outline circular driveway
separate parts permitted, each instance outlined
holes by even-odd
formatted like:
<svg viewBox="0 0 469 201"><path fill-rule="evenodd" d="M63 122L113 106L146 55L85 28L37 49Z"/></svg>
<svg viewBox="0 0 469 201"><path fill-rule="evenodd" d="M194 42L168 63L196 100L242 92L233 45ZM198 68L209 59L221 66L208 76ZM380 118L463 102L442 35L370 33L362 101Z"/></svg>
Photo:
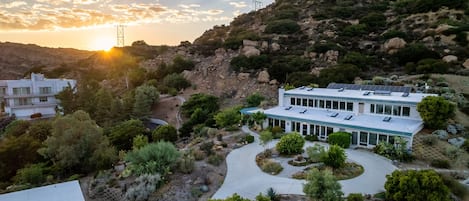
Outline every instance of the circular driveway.
<svg viewBox="0 0 469 201"><path fill-rule="evenodd" d="M258 135L247 128L243 126L243 131L254 135L256 139L255 142L244 146L229 153L226 159L227 167L227 173L223 184L211 198L222 199L236 193L245 198L254 199L260 193L265 193L266 190L271 187L278 193L283 194L304 194L302 190L305 180L299 180L275 176L263 172L257 165L255 161L256 155L265 149L259 143ZM359 150L346 149L347 159L356 162L364 167L364 173L361 175L352 179L339 181L345 195L352 193L374 194L384 191L384 184L386 180L386 175L390 174L397 169L389 160L380 156L367 151ZM277 141L273 141L266 146L273 147ZM306 141L305 146L308 147L314 144Z"/></svg>

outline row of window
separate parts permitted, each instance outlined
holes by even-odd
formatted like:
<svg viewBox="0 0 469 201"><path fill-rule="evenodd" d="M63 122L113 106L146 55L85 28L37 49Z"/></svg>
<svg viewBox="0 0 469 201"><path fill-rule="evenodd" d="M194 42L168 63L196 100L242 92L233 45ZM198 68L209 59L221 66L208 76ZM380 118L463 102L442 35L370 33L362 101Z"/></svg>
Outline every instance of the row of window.
<svg viewBox="0 0 469 201"><path fill-rule="evenodd" d="M360 145L364 146L371 145L377 145L378 142L389 142L390 144L394 144L395 141L394 136L384 134L380 134L371 132L366 132L360 131L358 136L358 132L352 132L352 144L356 145L358 140ZM359 137L359 140L355 138Z"/></svg>
<svg viewBox="0 0 469 201"><path fill-rule="evenodd" d="M14 101L14 105L17 106L32 105L32 98L15 98ZM39 102L43 103L48 102L48 97L39 97Z"/></svg>
<svg viewBox="0 0 469 201"><path fill-rule="evenodd" d="M292 131L295 131L300 133L304 135L317 135L319 138L324 139L330 134L333 133L333 127L330 127L312 124L301 124L301 122L298 122L292 121Z"/></svg>
<svg viewBox="0 0 469 201"><path fill-rule="evenodd" d="M13 95L26 95L31 94L31 90L30 87L20 87L18 88L13 88ZM52 87L39 87L39 94L51 94L52 92ZM3 92L6 93L6 92L7 91ZM1 90L0 92L1 94Z"/></svg>
<svg viewBox="0 0 469 201"><path fill-rule="evenodd" d="M0 88L0 95L6 95L6 88L2 88L4 87Z"/></svg>
<svg viewBox="0 0 469 201"><path fill-rule="evenodd" d="M279 126L280 127L284 130L282 131L285 131L285 120L274 119L272 118L268 118L268 126L271 127Z"/></svg>
<svg viewBox="0 0 469 201"><path fill-rule="evenodd" d="M349 102L333 100L312 99L291 97L290 100L290 105L294 105L308 107L322 108L338 110L351 111L353 111L353 102Z"/></svg>
<svg viewBox="0 0 469 201"><path fill-rule="evenodd" d="M393 105L375 104L370 104L370 113L381 114L391 115L396 116L410 116L410 107L404 106Z"/></svg>

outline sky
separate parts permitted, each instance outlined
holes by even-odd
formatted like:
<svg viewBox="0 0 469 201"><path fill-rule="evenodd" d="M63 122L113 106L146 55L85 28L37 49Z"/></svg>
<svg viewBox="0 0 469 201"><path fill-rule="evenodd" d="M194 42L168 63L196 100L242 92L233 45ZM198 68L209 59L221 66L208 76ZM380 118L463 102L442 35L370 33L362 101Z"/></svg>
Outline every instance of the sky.
<svg viewBox="0 0 469 201"><path fill-rule="evenodd" d="M88 50L99 50L108 49L115 45L117 40L117 24L125 24L125 32L124 37L125 45L130 45L133 41L142 40L151 45L177 45L182 41L188 41L192 42L206 30L216 25L228 24L235 17L242 13L246 13L254 9L252 0L127 0L0 0L0 42L13 42L30 44L30 43L48 47L74 48ZM275 0L262 0L263 6L270 4Z"/></svg>

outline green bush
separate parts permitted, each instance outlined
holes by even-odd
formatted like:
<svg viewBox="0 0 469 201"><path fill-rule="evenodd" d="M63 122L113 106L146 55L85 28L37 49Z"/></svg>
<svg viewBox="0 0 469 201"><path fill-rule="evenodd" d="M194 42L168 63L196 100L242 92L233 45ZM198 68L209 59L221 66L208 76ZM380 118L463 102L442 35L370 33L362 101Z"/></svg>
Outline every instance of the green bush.
<svg viewBox="0 0 469 201"><path fill-rule="evenodd" d="M450 67L450 64L438 59L421 59L417 64L415 68L415 71L420 74L435 73L446 73Z"/></svg>
<svg viewBox="0 0 469 201"><path fill-rule="evenodd" d="M213 165L215 166L219 166L224 160L224 156L223 156L219 154L215 154L210 156L209 156L207 160L208 163Z"/></svg>
<svg viewBox="0 0 469 201"><path fill-rule="evenodd" d="M7 125L3 134L3 135L7 136L18 137L21 135L25 134L30 126L31 126L31 123L29 121L23 120L15 120L13 121Z"/></svg>
<svg viewBox="0 0 469 201"><path fill-rule="evenodd" d="M173 142L177 141L178 137L176 128L174 126L170 125L163 125L161 126L160 126L156 129L153 131L152 135L153 141L157 142L158 141L162 141Z"/></svg>
<svg viewBox="0 0 469 201"><path fill-rule="evenodd" d="M421 44L410 44L403 48L398 51L394 56L399 64L403 65L409 62L413 62L416 63L421 60L426 58L439 59L440 55L436 52L429 49L423 45Z"/></svg>
<svg viewBox="0 0 469 201"><path fill-rule="evenodd" d="M432 160L430 165L433 167L438 168L443 168L447 169L450 168L450 165L448 160L439 159L435 159L433 160Z"/></svg>
<svg viewBox="0 0 469 201"><path fill-rule="evenodd" d="M298 154L302 152L305 141L303 137L298 133L289 133L289 134L282 136L279 142L277 143L276 148L281 154L287 154L289 155L294 154Z"/></svg>
<svg viewBox="0 0 469 201"><path fill-rule="evenodd" d="M178 160L180 156L179 152L173 144L169 142L159 141L161 142L153 143L149 144L137 150L134 150L128 153L125 157L125 161L130 162L129 168L133 173L137 175L150 174L154 174L158 173L164 176L174 164L175 165Z"/></svg>
<svg viewBox="0 0 469 201"><path fill-rule="evenodd" d="M323 155L322 156L321 161L323 161L325 165L329 166L335 169L342 167L345 165L346 157L344 149L343 149L339 146L335 145L331 145L329 148L329 150Z"/></svg>
<svg viewBox="0 0 469 201"><path fill-rule="evenodd" d="M257 93L254 93L250 95L246 98L247 107L256 107L260 105L262 101L266 100L265 99L265 97L260 94L256 92Z"/></svg>
<svg viewBox="0 0 469 201"><path fill-rule="evenodd" d="M435 145L438 141L438 136L434 135L426 135L421 138L423 143L426 145L430 146Z"/></svg>
<svg viewBox="0 0 469 201"><path fill-rule="evenodd" d="M357 24L355 25L350 25L344 28L340 34L341 35L343 36L354 37L360 36L364 34L368 33L368 29L366 25L364 24Z"/></svg>
<svg viewBox="0 0 469 201"><path fill-rule="evenodd" d="M364 24L369 28L373 30L379 29L380 28L384 28L386 25L386 16L382 13L372 12L363 17L359 20L360 24Z"/></svg>
<svg viewBox="0 0 469 201"><path fill-rule="evenodd" d="M279 126L274 126L271 130L271 131L274 135L279 133L283 133L283 129Z"/></svg>
<svg viewBox="0 0 469 201"><path fill-rule="evenodd" d="M334 133L333 133L328 136L328 140L329 144L336 145L337 145L343 148L347 148L350 146L351 140L351 134L346 132L336 132Z"/></svg>
<svg viewBox="0 0 469 201"><path fill-rule="evenodd" d="M227 39L224 41L223 45L225 48L232 49L238 49L243 44L243 40L259 40L260 38L256 33L252 31L246 30L240 28L236 28L236 29L231 30L229 35Z"/></svg>
<svg viewBox="0 0 469 201"><path fill-rule="evenodd" d="M364 55L358 52L348 52L340 62L340 63L347 64L352 64L364 70L367 69L371 65L372 59L370 56Z"/></svg>
<svg viewBox="0 0 469 201"><path fill-rule="evenodd" d="M382 36L384 40L385 38L385 40L397 37L401 38L405 40L408 40L409 39L408 35L404 32L396 30L390 30L386 31Z"/></svg>
<svg viewBox="0 0 469 201"><path fill-rule="evenodd" d="M444 97L438 96L426 96L421 102L417 104L417 110L423 120L426 127L433 128L437 129L446 127L447 120L454 115L455 105L448 101Z"/></svg>
<svg viewBox="0 0 469 201"><path fill-rule="evenodd" d="M357 66L350 64L340 64L335 66L323 69L320 72L319 78L319 82L321 86L326 86L330 83L334 82L339 83L352 83L356 77L360 75L360 70Z"/></svg>
<svg viewBox="0 0 469 201"><path fill-rule="evenodd" d="M263 54L262 55L256 56L247 57L243 55L238 56L233 58L230 62L230 65L233 70L239 72L243 72L247 70L256 69L260 69L268 67L269 62L270 64L269 58L267 55Z"/></svg>
<svg viewBox="0 0 469 201"><path fill-rule="evenodd" d="M468 5L466 0L401 0L396 2L394 9L399 13L425 13L431 11L436 11L442 8L443 7L447 7L450 9L465 9L469 6Z"/></svg>
<svg viewBox="0 0 469 201"><path fill-rule="evenodd" d="M348 195L347 200L348 201L363 201L365 200L363 195L359 193L352 193Z"/></svg>
<svg viewBox="0 0 469 201"><path fill-rule="evenodd" d="M244 139L244 141L246 141L248 143L253 143L255 141L255 137L251 135L246 135Z"/></svg>
<svg viewBox="0 0 469 201"><path fill-rule="evenodd" d="M29 165L21 169L17 170L17 173L14 179L16 184L25 184L38 185L44 182L46 178L44 166L43 164L32 164L34 165Z"/></svg>
<svg viewBox="0 0 469 201"><path fill-rule="evenodd" d="M210 142L205 142L200 145L200 150L204 151L207 155L212 155L213 153L213 148L214 144L213 141L208 141Z"/></svg>
<svg viewBox="0 0 469 201"><path fill-rule="evenodd" d="M464 151L469 152L469 140L466 139L461 147L461 149L466 150Z"/></svg>
<svg viewBox="0 0 469 201"><path fill-rule="evenodd" d="M191 86L191 84L187 79L186 80L182 74L178 74L174 73L172 74L170 74L164 77L163 81L163 85L164 85L170 88L175 88L173 89L179 90L187 88Z"/></svg>
<svg viewBox="0 0 469 201"><path fill-rule="evenodd" d="M461 153L459 148L455 146L451 146L446 148L444 154L451 159L453 159L453 160L457 158Z"/></svg>
<svg viewBox="0 0 469 201"><path fill-rule="evenodd" d="M280 173L283 169L283 168L280 163L271 160L267 160L267 161L263 163L261 167L262 171L271 174L276 175Z"/></svg>
<svg viewBox="0 0 469 201"><path fill-rule="evenodd" d="M390 175L386 176L387 180L385 184L386 194L386 200L392 201L411 200L439 200L446 201L450 200L450 194L448 188L444 185L443 180L440 175L433 170L423 170L419 171L413 170L407 170L403 171L397 170Z"/></svg>
<svg viewBox="0 0 469 201"><path fill-rule="evenodd" d="M194 170L195 166L195 158L192 153L188 152L187 152L182 155L183 156L179 159L178 163L178 167L180 172L187 174L191 173Z"/></svg>
<svg viewBox="0 0 469 201"><path fill-rule="evenodd" d="M344 50L335 43L331 42L327 42L325 43L316 43L311 47L310 51L313 51L319 53L324 53L330 50L341 51L343 51Z"/></svg>
<svg viewBox="0 0 469 201"><path fill-rule="evenodd" d="M323 146L319 145L320 144L315 144L314 146L306 148L306 152L308 156L308 160L313 163L321 162L321 161L326 153Z"/></svg>
<svg viewBox="0 0 469 201"><path fill-rule="evenodd" d="M285 34L292 34L297 32L300 31L301 27L296 23L298 22L288 19L281 19L283 20L278 20L272 21L268 23L265 29L265 33Z"/></svg>
<svg viewBox="0 0 469 201"><path fill-rule="evenodd" d="M318 141L318 139L317 135L307 135L304 137L306 141L315 142L313 141Z"/></svg>

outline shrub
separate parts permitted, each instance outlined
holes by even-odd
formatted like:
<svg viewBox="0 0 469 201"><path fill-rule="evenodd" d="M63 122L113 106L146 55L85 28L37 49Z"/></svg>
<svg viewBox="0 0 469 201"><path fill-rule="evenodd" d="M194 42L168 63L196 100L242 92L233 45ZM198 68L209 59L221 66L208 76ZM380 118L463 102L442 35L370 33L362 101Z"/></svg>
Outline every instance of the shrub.
<svg viewBox="0 0 469 201"><path fill-rule="evenodd" d="M430 165L433 167L438 168L443 168L447 169L450 168L450 165L448 160L439 159L435 159L433 160L432 160Z"/></svg>
<svg viewBox="0 0 469 201"><path fill-rule="evenodd" d="M451 192L452 193L457 196L462 200L466 200L466 199L469 194L469 192L465 185L462 184L458 181L452 177L447 175L441 175L441 176L443 179L444 184L448 187Z"/></svg>
<svg viewBox="0 0 469 201"><path fill-rule="evenodd" d="M325 165L329 166L335 169L339 168L344 166L345 164L346 157L344 149L343 149L339 146L335 145L331 145L329 148L329 150L323 155L322 156L321 160L323 161Z"/></svg>
<svg viewBox="0 0 469 201"><path fill-rule="evenodd" d="M461 147L461 149L466 150L464 151L469 152L469 140L466 139Z"/></svg>
<svg viewBox="0 0 469 201"><path fill-rule="evenodd" d="M307 147L306 149L306 153L307 153L309 159L308 160L313 163L320 162L323 157L323 156L325 153L324 147L318 144L315 144L315 145L311 147Z"/></svg>
<svg viewBox="0 0 469 201"><path fill-rule="evenodd" d="M194 170L195 164L195 159L192 153L188 152L187 152L185 153L184 153L180 159L179 158L178 165L179 171L186 174L190 173Z"/></svg>
<svg viewBox="0 0 469 201"><path fill-rule="evenodd" d="M145 174L140 176L135 180L135 184L127 190L124 196L126 200L131 201L143 201L147 200L150 196L160 184L161 182L161 176L158 174L153 175L147 174Z"/></svg>
<svg viewBox="0 0 469 201"><path fill-rule="evenodd" d="M163 81L163 85L164 85L170 88L175 88L173 89L179 90L187 88L191 86L190 82L186 79L184 77L182 74L172 73L174 74L170 74L164 77Z"/></svg>
<svg viewBox="0 0 469 201"><path fill-rule="evenodd" d="M46 176L44 173L44 165L42 164L32 164L34 165L29 165L21 169L17 170L17 173L14 179L16 184L25 184L38 185L44 182L46 178Z"/></svg>
<svg viewBox="0 0 469 201"><path fill-rule="evenodd" d="M298 133L289 133L289 134L282 136L279 142L277 143L276 148L280 153L285 154L297 154L301 153L305 142L304 138Z"/></svg>
<svg viewBox="0 0 469 201"><path fill-rule="evenodd" d="M426 135L421 138L423 143L426 145L431 146L436 144L438 140L438 136L434 135Z"/></svg>
<svg viewBox="0 0 469 201"><path fill-rule="evenodd" d="M152 135L153 141L157 142L158 141L163 140L161 141L173 142L177 141L178 137L177 135L177 131L175 127L171 125L163 125L159 127L153 131Z"/></svg>
<svg viewBox="0 0 469 201"><path fill-rule="evenodd" d="M461 153L460 154L460 149L458 147L454 146L450 146L445 149L445 153L444 154L451 159L456 159Z"/></svg>
<svg viewBox="0 0 469 201"><path fill-rule="evenodd" d="M382 27L385 27L386 23L386 18L383 14L383 13L372 12L368 14L360 19L360 24L364 24L371 29L378 29Z"/></svg>
<svg viewBox="0 0 469 201"><path fill-rule="evenodd" d="M448 101L444 97L438 96L426 96L421 102L417 104L417 109L426 126L430 128L443 128L446 126L448 118L454 115L455 105Z"/></svg>
<svg viewBox="0 0 469 201"><path fill-rule="evenodd" d="M132 149L135 150L140 148L148 144L148 137L143 135L138 135L133 138L133 144Z"/></svg>
<svg viewBox="0 0 469 201"><path fill-rule="evenodd" d="M262 101L265 100L265 97L256 92L257 93L254 93L250 95L246 98L247 107L255 107L259 106Z"/></svg>
<svg viewBox="0 0 469 201"><path fill-rule="evenodd" d="M364 196L362 194L358 193L352 193L348 195L347 200L348 201L364 201Z"/></svg>
<svg viewBox="0 0 469 201"><path fill-rule="evenodd" d="M280 173L283 169L283 168L280 163L274 161L269 159L263 163L261 167L262 171L263 171L270 174L276 175Z"/></svg>
<svg viewBox="0 0 469 201"><path fill-rule="evenodd" d="M268 23L265 29L266 34L267 33L286 34L292 34L298 32L301 28L295 21L288 19L281 19L283 20L279 20L273 21Z"/></svg>
<svg viewBox="0 0 469 201"><path fill-rule="evenodd" d="M322 86L326 86L330 83L332 82L341 83L352 83L356 77L360 75L360 68L352 64L340 64L335 66L323 69L320 72L319 78L319 82Z"/></svg>
<svg viewBox="0 0 469 201"><path fill-rule="evenodd" d="M420 170L422 171L410 170L404 171L396 170L390 175L386 176L387 180L385 184L386 194L386 200L394 201L407 200L449 200L449 192L448 188L444 185L443 180L440 175L433 170Z"/></svg>
<svg viewBox="0 0 469 201"><path fill-rule="evenodd" d="M213 165L215 166L219 166L224 160L224 156L223 156L219 154L215 154L210 156L209 156L207 160L208 163Z"/></svg>
<svg viewBox="0 0 469 201"><path fill-rule="evenodd" d="M254 136L250 135L246 135L244 139L247 143L250 143L254 142L255 139Z"/></svg>
<svg viewBox="0 0 469 201"><path fill-rule="evenodd" d="M233 70L239 72L239 71L243 72L247 70L254 69L261 69L269 66L267 66L270 62L268 56L264 54L261 54L263 55L247 57L243 55L238 56L233 58L230 62L230 65Z"/></svg>
<svg viewBox="0 0 469 201"><path fill-rule="evenodd" d="M353 64L361 69L368 69L368 67L371 63L371 59L369 56L361 54L362 53L356 52L348 52L341 61L341 63Z"/></svg>
<svg viewBox="0 0 469 201"><path fill-rule="evenodd" d="M213 154L213 150L214 142L212 141L208 141L210 142L205 142L200 145L200 150L204 151L207 155L211 155Z"/></svg>
<svg viewBox="0 0 469 201"><path fill-rule="evenodd" d="M397 62L402 65L403 65L409 62L413 62L415 63L423 59L430 58L435 59L439 59L440 55L436 52L429 49L423 45L421 44L411 44L401 49L394 55L397 59Z"/></svg>
<svg viewBox="0 0 469 201"><path fill-rule="evenodd" d="M3 134L5 136L9 136L18 137L21 135L25 134L30 126L31 126L31 123L29 121L23 120L14 120L5 127L5 130Z"/></svg>
<svg viewBox="0 0 469 201"><path fill-rule="evenodd" d="M274 126L271 130L271 131L274 135L280 133L284 132L283 131L283 129L279 126Z"/></svg>
<svg viewBox="0 0 469 201"><path fill-rule="evenodd" d="M435 73L446 73L450 67L450 64L438 59L433 59L429 58L431 59L423 59L418 62L415 68L415 71L420 74Z"/></svg>
<svg viewBox="0 0 469 201"><path fill-rule="evenodd" d="M343 193L341 190L341 186L340 184L329 170L321 171L315 168L314 168L308 172L306 181L307 183L303 185L303 191L306 195L306 196L312 200L320 200L337 201L342 200Z"/></svg>
<svg viewBox="0 0 469 201"><path fill-rule="evenodd" d="M303 138L306 140L311 142L318 141L318 139L317 135L307 135Z"/></svg>
<svg viewBox="0 0 469 201"><path fill-rule="evenodd" d="M194 159L198 161L203 160L206 156L205 152L197 149L198 150L194 150L193 153Z"/></svg>
<svg viewBox="0 0 469 201"><path fill-rule="evenodd" d="M174 164L175 165L177 161L180 156L180 154L176 148L172 143L168 142L160 141L161 142L153 143L149 144L137 150L134 150L128 153L125 158L126 161L131 163L129 168L133 173L137 175L150 174L154 174L158 173L164 176Z"/></svg>
<svg viewBox="0 0 469 201"><path fill-rule="evenodd" d="M337 145L343 148L347 148L350 146L351 140L351 134L346 132L337 132L330 134L328 137L328 141L330 144Z"/></svg>
<svg viewBox="0 0 469 201"><path fill-rule="evenodd" d="M353 37L356 36L360 36L367 33L367 26L363 24L358 24L354 25L350 25L344 28L340 34L340 35L345 36Z"/></svg>
<svg viewBox="0 0 469 201"><path fill-rule="evenodd" d="M408 35L404 32L396 30L390 30L386 31L382 36L384 40L385 38L385 40L397 37L401 38L405 40L408 40Z"/></svg>

